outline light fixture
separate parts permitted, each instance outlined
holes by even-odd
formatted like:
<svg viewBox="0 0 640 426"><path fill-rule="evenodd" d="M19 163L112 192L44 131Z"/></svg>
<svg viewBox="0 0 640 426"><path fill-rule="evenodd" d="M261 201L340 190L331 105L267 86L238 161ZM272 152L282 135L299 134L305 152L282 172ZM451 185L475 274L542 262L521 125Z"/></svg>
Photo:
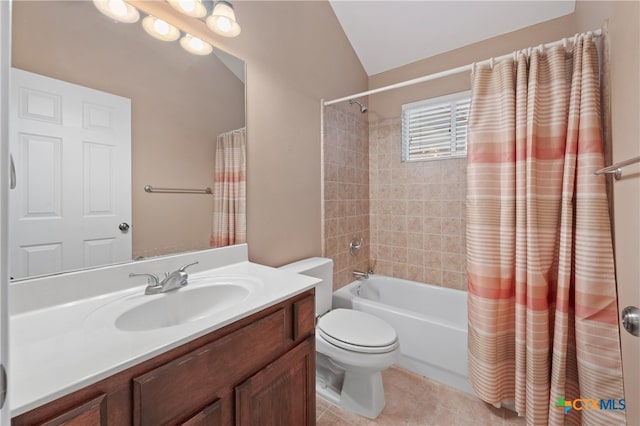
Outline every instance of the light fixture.
<svg viewBox="0 0 640 426"><path fill-rule="evenodd" d="M177 10L186 15L193 17L199 18L203 17L207 14L207 10L205 6L201 0L168 0L169 4Z"/></svg>
<svg viewBox="0 0 640 426"><path fill-rule="evenodd" d="M215 1L211 0L167 0L171 7L190 17L206 21L206 26L215 33L227 37L234 37L240 34L241 28L236 19L232 4L228 1L224 0ZM173 41L180 38L180 45L190 53L198 55L209 55L213 50L212 45L187 33L182 33L179 28L150 14L142 20L142 26L147 33L157 39L164 41ZM125 23L135 23L141 18L137 9L125 0L93 0L95 7L103 14L117 21ZM204 18L211 10L211 16ZM202 37L207 38L207 34Z"/></svg>
<svg viewBox="0 0 640 426"><path fill-rule="evenodd" d="M117 21L125 23L133 23L138 21L140 16L138 10L134 7L130 5L123 0L93 0L95 7L103 14Z"/></svg>
<svg viewBox="0 0 640 426"><path fill-rule="evenodd" d="M185 34L180 40L180 44L184 49L193 54L200 55L207 55L211 53L213 49L211 45L189 34Z"/></svg>
<svg viewBox="0 0 640 426"><path fill-rule="evenodd" d="M180 36L180 31L174 26L164 21L153 16L149 15L142 20L142 25L145 31L150 35L157 39L164 41L173 41L177 40Z"/></svg>
<svg viewBox="0 0 640 426"><path fill-rule="evenodd" d="M213 32L226 37L234 37L240 34L241 30L240 25L237 23L232 4L226 1L222 0L216 2L212 13L206 20L207 25Z"/></svg>

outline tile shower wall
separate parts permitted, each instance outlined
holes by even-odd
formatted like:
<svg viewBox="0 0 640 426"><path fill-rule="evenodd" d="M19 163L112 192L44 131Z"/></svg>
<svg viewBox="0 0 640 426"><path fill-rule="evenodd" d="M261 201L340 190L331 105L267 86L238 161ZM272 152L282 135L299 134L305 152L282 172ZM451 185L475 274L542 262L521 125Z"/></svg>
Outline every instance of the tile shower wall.
<svg viewBox="0 0 640 426"><path fill-rule="evenodd" d="M370 259L376 273L459 289L466 290L466 263L464 214L466 191L466 159L453 159L405 163L401 162L401 120L399 117L370 122L369 133L370 232L371 236Z"/></svg>
<svg viewBox="0 0 640 426"><path fill-rule="evenodd" d="M353 280L351 273L353 270L366 271L369 265L369 249L370 245L369 224L369 149L367 115L359 113L359 108L343 105L326 107L324 121L324 165L324 256L332 258L334 262L334 291ZM362 248L355 257L349 254L349 243L351 239L364 239Z"/></svg>

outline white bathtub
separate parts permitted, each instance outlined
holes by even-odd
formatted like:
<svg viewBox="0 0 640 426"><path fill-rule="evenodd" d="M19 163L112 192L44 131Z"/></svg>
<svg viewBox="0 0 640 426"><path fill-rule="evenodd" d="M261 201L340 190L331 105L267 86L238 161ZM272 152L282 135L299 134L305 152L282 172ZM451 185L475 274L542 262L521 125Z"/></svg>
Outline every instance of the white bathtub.
<svg viewBox="0 0 640 426"><path fill-rule="evenodd" d="M467 297L466 292L400 279L378 275L372 275L367 279L350 283L333 294L333 307L353 309L370 313L383 319L395 328L399 338L401 353L398 366L464 391L473 394L467 379Z"/></svg>

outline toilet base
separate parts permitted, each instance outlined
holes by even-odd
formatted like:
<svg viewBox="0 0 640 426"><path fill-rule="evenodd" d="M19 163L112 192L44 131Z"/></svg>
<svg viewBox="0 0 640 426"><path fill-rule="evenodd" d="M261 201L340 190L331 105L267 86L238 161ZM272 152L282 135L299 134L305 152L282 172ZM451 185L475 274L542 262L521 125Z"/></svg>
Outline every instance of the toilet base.
<svg viewBox="0 0 640 426"><path fill-rule="evenodd" d="M371 373L350 372L345 372L343 385L341 391L327 383L320 377L316 377L316 393L323 398L336 405L347 410L371 419L375 419L383 409L385 405L385 401L382 377L381 372Z"/></svg>

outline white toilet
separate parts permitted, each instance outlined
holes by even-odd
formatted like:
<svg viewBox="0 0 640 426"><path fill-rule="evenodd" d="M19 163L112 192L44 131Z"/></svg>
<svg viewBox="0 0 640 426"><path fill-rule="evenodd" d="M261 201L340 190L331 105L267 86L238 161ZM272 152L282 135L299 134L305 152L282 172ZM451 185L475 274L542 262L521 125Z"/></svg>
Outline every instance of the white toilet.
<svg viewBox="0 0 640 426"><path fill-rule="evenodd" d="M333 260L317 257L303 260L283 266L279 269L323 279L316 289L315 309L317 321L316 326L316 391L318 395L343 408L370 418L376 418L384 407L385 401L381 372L396 362L399 354L399 342L395 330L383 320L367 313L348 309L339 309L331 310L333 289Z"/></svg>

